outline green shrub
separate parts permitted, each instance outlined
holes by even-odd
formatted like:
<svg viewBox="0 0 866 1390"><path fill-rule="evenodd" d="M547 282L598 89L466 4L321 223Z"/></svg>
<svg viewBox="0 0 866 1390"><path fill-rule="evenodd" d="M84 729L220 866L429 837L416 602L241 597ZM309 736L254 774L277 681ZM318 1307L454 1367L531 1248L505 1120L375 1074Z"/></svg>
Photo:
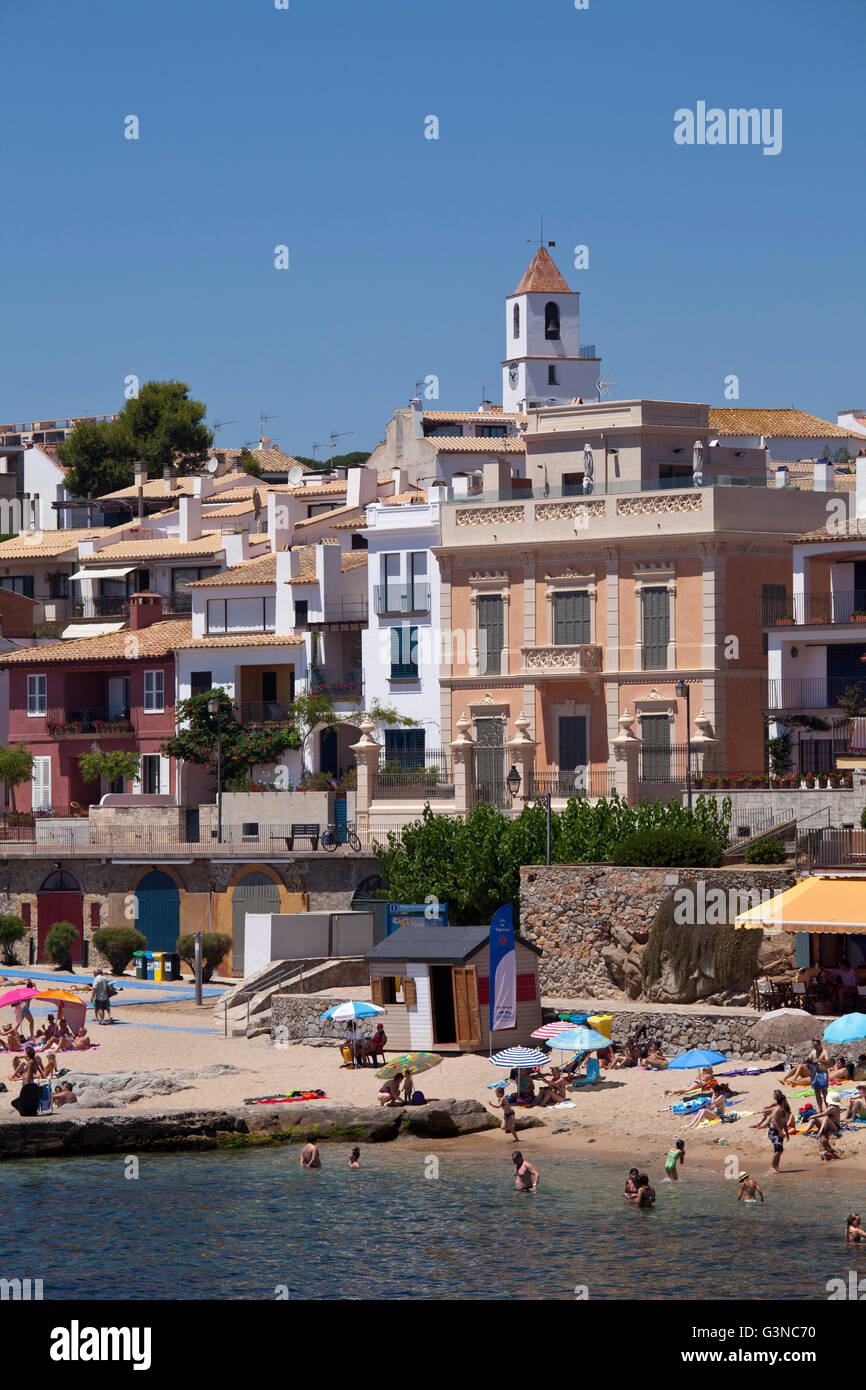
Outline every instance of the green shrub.
<svg viewBox="0 0 866 1390"><path fill-rule="evenodd" d="M28 935L28 928L20 917L13 915L0 915L0 947L3 951L3 964L12 965L17 963L14 948L17 943Z"/></svg>
<svg viewBox="0 0 866 1390"><path fill-rule="evenodd" d="M860 824L861 828L866 829L866 806L862 809L860 819Z"/></svg>
<svg viewBox="0 0 866 1390"><path fill-rule="evenodd" d="M135 928L124 926L102 928L93 933L92 940L94 945L109 961L112 971L116 975L122 975L133 956L134 952L144 950L147 944L146 937Z"/></svg>
<svg viewBox="0 0 866 1390"><path fill-rule="evenodd" d="M232 936L224 933L202 933L202 978L204 982L210 981L215 969L229 953L232 947ZM177 942L177 952L185 963L194 969L195 959L195 943L193 933L179 938Z"/></svg>
<svg viewBox="0 0 866 1390"><path fill-rule="evenodd" d="M674 867L710 867L719 865L722 860L721 850L715 837L703 831L690 829L657 829L636 832L614 844L611 854L612 862L619 865Z"/></svg>
<svg viewBox="0 0 866 1390"><path fill-rule="evenodd" d="M744 861L750 864L768 864L784 862L787 858L787 853L784 845L778 838L767 836L753 842L744 852Z"/></svg>
<svg viewBox="0 0 866 1390"><path fill-rule="evenodd" d="M78 928L66 920L61 920L52 925L45 939L45 949L49 958L59 969L69 971L72 967L72 948L75 942L79 940L81 934Z"/></svg>

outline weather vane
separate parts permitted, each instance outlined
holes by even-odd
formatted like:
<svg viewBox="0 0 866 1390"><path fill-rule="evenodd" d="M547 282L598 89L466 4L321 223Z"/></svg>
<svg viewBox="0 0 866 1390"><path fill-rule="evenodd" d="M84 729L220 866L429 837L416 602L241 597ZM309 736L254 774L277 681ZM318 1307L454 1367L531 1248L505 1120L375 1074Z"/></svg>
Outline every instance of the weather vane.
<svg viewBox="0 0 866 1390"><path fill-rule="evenodd" d="M540 232L538 244L540 250L545 244L544 240L543 221L543 214L540 218ZM556 242L552 240L548 240L546 244L549 247L555 247ZM534 238L528 238L527 241L529 243L533 242Z"/></svg>

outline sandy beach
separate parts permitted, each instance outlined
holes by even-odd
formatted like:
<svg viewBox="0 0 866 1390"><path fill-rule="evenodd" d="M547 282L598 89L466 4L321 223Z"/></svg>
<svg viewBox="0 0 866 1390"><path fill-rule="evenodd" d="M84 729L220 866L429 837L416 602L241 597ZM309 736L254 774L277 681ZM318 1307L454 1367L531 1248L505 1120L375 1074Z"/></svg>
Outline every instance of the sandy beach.
<svg viewBox="0 0 866 1390"><path fill-rule="evenodd" d="M199 1008L190 1000L115 1009L116 1024L100 1027L88 1012L87 1027L97 1048L82 1054L62 1054L60 1064L81 1073L180 1070L196 1071L220 1063L239 1068L235 1073L190 1079L181 1090L128 1103L123 1107L128 1114L239 1106L246 1098L320 1087L334 1104L376 1105L379 1086L373 1068L345 1069L338 1047L274 1046L268 1036L227 1038L213 1012L213 1000ZM600 1084L569 1092L574 1107L518 1110L518 1119L540 1120L543 1126L521 1132L521 1148L535 1156L570 1153L608 1158L646 1168L660 1180L666 1151L677 1136L686 1139L686 1172L690 1164L722 1172L730 1156L758 1177L768 1171L772 1151L764 1129L751 1129L758 1113L727 1123L686 1130L689 1117L674 1115L665 1109L678 1097L666 1096L666 1090L683 1088L694 1078L691 1072L603 1071ZM834 1145L845 1155L841 1162L820 1162L815 1138L796 1135L784 1148L781 1174L793 1180L816 1174L866 1172L866 1127L848 1128ZM416 1079L427 1098L490 1099L489 1083L500 1075L483 1055L447 1056L440 1066ZM731 1112L758 1112L770 1101L782 1073L730 1078L735 1097ZM507 1149L509 1142L499 1130L436 1143L439 1148L481 1153ZM11 1064L0 1056L0 1075L9 1089L0 1098L0 1123L18 1118L10 1103L20 1088L10 1080ZM57 1112L69 1116L107 1113L80 1105ZM720 1074L737 1068L736 1058L718 1067ZM804 1102L786 1090L795 1112ZM34 1123L51 1124L53 1116L43 1116Z"/></svg>

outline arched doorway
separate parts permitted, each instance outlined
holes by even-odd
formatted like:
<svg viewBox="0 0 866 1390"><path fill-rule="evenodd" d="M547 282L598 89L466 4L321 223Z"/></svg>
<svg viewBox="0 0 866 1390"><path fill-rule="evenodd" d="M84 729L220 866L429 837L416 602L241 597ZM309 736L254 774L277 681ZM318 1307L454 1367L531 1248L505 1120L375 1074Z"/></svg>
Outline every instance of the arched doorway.
<svg viewBox="0 0 866 1390"><path fill-rule="evenodd" d="M174 952L179 934L179 914L180 900L178 887L168 874L160 870L151 870L141 880L135 890L137 908L136 927L146 937L147 950Z"/></svg>
<svg viewBox="0 0 866 1390"><path fill-rule="evenodd" d="M280 894L278 885L263 871L251 871L242 878L234 888L232 899L233 927L232 970L234 974L244 975L245 935L245 922L247 913L275 914L280 912Z"/></svg>
<svg viewBox="0 0 866 1390"><path fill-rule="evenodd" d="M80 963L83 926L83 893L77 879L67 871L59 870L47 876L37 893L37 958L41 961L46 959L45 940L52 926L59 921L68 921L78 928L79 936L72 948L71 955L73 963Z"/></svg>

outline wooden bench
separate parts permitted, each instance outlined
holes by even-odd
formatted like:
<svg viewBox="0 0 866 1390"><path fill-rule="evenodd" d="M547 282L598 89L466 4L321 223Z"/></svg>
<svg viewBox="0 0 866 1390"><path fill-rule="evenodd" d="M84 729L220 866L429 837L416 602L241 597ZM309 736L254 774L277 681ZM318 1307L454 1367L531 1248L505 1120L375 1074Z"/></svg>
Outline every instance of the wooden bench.
<svg viewBox="0 0 866 1390"><path fill-rule="evenodd" d="M287 849L291 852L294 848L294 842L296 838L310 839L314 851L318 851L320 834L320 828L318 824L292 824L290 834L286 839Z"/></svg>

